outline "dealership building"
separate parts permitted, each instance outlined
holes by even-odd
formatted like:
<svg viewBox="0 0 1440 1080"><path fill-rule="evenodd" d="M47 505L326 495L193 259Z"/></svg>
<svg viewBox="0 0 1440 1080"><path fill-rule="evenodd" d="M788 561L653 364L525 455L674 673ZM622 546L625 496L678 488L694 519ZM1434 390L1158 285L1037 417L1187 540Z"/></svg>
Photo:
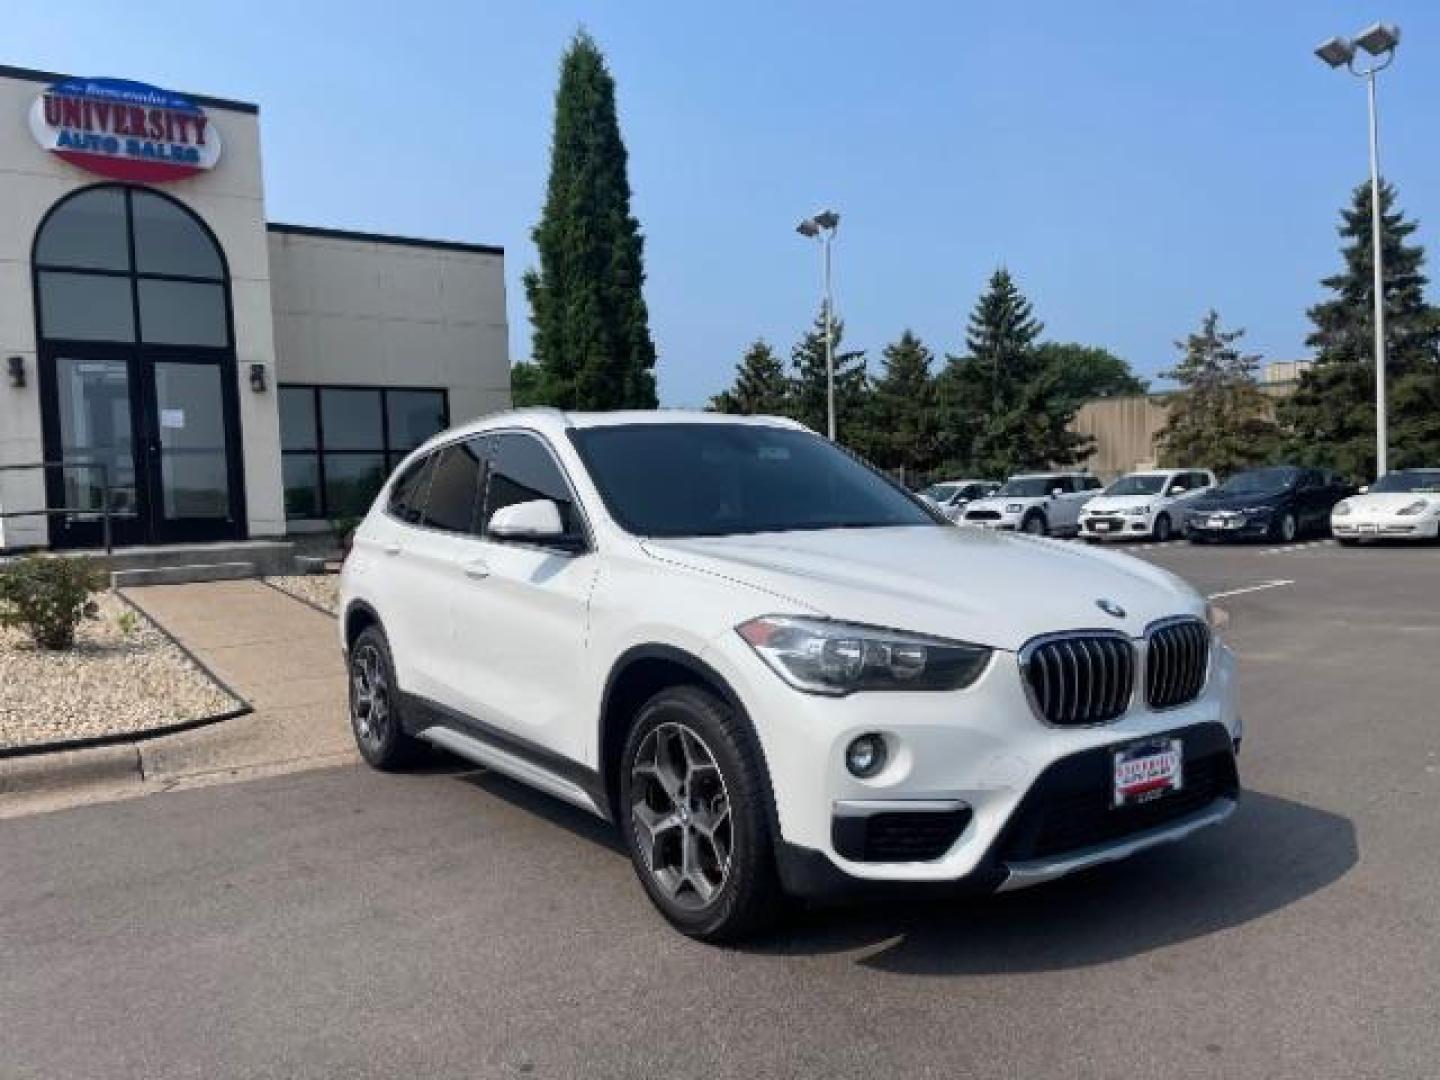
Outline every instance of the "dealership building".
<svg viewBox="0 0 1440 1080"><path fill-rule="evenodd" d="M510 405L503 250L489 245L387 236L266 220L258 107L110 78L83 78L0 66L0 551L101 546L107 501L116 546L185 544L276 538L361 513L394 461L439 429Z"/></svg>

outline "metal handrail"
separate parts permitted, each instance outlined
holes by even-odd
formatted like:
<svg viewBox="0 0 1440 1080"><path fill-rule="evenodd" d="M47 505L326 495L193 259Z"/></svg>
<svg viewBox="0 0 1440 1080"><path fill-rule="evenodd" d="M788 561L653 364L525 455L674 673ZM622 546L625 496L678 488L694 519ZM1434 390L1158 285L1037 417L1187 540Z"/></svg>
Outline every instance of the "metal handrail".
<svg viewBox="0 0 1440 1080"><path fill-rule="evenodd" d="M113 554L113 539L112 520L117 517L137 517L136 511L115 511L112 506L113 491L110 479L110 463L101 461L92 462L71 460L0 465L0 472L57 469L62 471L69 469L100 470L102 486L102 504L99 510L92 508L51 507L46 509L25 511L0 511L0 519L40 516L48 517L57 514L100 514L102 521L103 544L106 555Z"/></svg>

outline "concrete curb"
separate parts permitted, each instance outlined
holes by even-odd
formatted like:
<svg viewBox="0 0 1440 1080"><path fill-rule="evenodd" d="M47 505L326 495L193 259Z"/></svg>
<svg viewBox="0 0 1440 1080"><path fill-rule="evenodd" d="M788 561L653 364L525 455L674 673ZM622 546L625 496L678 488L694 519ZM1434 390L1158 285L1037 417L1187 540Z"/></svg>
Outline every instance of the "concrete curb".
<svg viewBox="0 0 1440 1080"><path fill-rule="evenodd" d="M263 577L258 579L261 584L333 620L338 619L337 613L330 610L305 598L292 593Z"/></svg>
<svg viewBox="0 0 1440 1080"><path fill-rule="evenodd" d="M131 740L125 743L85 749L59 750L41 755L0 758L0 795L36 792L53 793L60 788L75 788L132 781L138 784L143 780L138 749Z"/></svg>

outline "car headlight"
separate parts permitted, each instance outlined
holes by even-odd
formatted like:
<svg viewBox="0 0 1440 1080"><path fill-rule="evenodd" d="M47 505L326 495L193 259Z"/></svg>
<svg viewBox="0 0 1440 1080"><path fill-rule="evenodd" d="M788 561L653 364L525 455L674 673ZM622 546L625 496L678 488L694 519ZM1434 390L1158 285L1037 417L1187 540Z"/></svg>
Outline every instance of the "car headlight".
<svg viewBox="0 0 1440 1080"><path fill-rule="evenodd" d="M1021 513L1024 509L1024 505L1019 503L1006 504L1005 511L1008 513Z"/></svg>
<svg viewBox="0 0 1440 1080"><path fill-rule="evenodd" d="M1337 517L1342 516L1349 516L1352 512L1352 505L1347 501L1342 501L1333 508L1332 515Z"/></svg>
<svg viewBox="0 0 1440 1080"><path fill-rule="evenodd" d="M1417 500L1403 507L1396 512L1398 516L1415 516L1424 512L1428 505L1425 500Z"/></svg>
<svg viewBox="0 0 1440 1080"><path fill-rule="evenodd" d="M839 696L858 691L879 690L958 690L973 684L984 670L993 651L986 647L927 636L816 618L765 615L737 626L737 632L780 677L797 689L810 693Z"/></svg>
<svg viewBox="0 0 1440 1080"><path fill-rule="evenodd" d="M1147 505L1135 506L1121 510L1121 514L1140 516L1149 514L1151 508Z"/></svg>

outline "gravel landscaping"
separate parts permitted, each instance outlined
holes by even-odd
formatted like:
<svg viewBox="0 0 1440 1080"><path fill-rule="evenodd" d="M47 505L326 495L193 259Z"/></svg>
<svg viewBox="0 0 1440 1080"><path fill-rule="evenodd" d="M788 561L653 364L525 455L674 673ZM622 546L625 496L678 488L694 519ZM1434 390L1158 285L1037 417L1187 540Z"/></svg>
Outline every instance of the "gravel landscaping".
<svg viewBox="0 0 1440 1080"><path fill-rule="evenodd" d="M54 653L34 646L23 630L0 627L0 749L121 734L132 734L216 715L239 707L241 703L222 689L147 619L112 593L98 594L99 620L84 620L77 631L75 648Z"/></svg>
<svg viewBox="0 0 1440 1080"><path fill-rule="evenodd" d="M332 614L336 613L338 606L338 577L333 574L313 574L309 575L279 576L265 578L267 583L299 599L322 609Z"/></svg>

